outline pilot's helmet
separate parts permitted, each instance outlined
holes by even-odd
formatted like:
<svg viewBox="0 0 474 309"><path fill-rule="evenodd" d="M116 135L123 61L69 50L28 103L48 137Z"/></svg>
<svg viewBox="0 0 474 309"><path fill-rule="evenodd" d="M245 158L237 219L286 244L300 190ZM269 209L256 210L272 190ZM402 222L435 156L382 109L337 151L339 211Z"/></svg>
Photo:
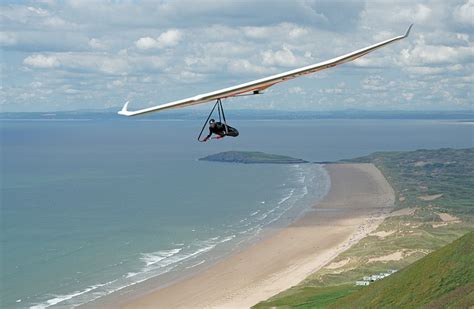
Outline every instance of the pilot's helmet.
<svg viewBox="0 0 474 309"><path fill-rule="evenodd" d="M215 123L215 120L214 119L210 119L209 122L209 124L211 124Z"/></svg>

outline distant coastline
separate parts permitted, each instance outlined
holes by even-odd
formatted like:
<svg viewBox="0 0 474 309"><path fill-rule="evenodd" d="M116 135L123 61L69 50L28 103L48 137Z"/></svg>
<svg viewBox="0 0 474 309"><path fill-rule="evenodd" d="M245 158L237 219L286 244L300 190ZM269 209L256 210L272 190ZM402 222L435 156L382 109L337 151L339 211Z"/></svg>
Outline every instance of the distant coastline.
<svg viewBox="0 0 474 309"><path fill-rule="evenodd" d="M354 109L337 111L308 111L262 110L240 110L229 110L228 112L232 119L241 120L301 120L324 119L371 119L426 120L448 120L464 122L474 122L474 111L469 110L451 111L377 111L355 110ZM58 119L79 119L102 120L124 120L131 121L154 120L202 120L205 113L201 110L189 109L181 111L169 111L162 113L157 113L141 117L131 118L118 115L117 112L121 107L115 108L91 110L62 111L46 112L0 112L0 119L7 120Z"/></svg>

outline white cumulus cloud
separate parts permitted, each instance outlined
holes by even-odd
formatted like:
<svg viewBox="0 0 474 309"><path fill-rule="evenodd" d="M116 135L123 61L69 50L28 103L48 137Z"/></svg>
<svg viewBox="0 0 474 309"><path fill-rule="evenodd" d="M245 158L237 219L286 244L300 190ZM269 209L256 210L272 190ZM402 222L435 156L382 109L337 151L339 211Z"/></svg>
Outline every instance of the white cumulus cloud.
<svg viewBox="0 0 474 309"><path fill-rule="evenodd" d="M262 60L264 65L268 65L273 66L273 65L291 67L297 65L301 63L294 54L288 47L284 46L281 50L274 51L270 50L265 51L261 53Z"/></svg>
<svg viewBox="0 0 474 309"><path fill-rule="evenodd" d="M472 61L474 56L473 51L473 46L456 46L434 45L427 45L422 39L411 49L406 49L402 50L401 55L402 59L405 63L418 65L423 64L431 64L454 63L462 63Z"/></svg>
<svg viewBox="0 0 474 309"><path fill-rule="evenodd" d="M265 74L270 72L269 68L264 67L254 64L249 61L245 59L240 59L236 60L231 60L228 66L229 70L233 73L242 74L242 73L253 74Z"/></svg>
<svg viewBox="0 0 474 309"><path fill-rule="evenodd" d="M453 14L456 20L460 21L460 22L472 25L474 25L474 0L468 0L466 3L460 6L456 7Z"/></svg>
<svg viewBox="0 0 474 309"><path fill-rule="evenodd" d="M158 42L154 39L150 37L145 37L141 38L135 42L135 46L140 49L145 50L155 48L159 47L158 46Z"/></svg>
<svg viewBox="0 0 474 309"><path fill-rule="evenodd" d="M415 24L409 37L345 65L274 87L264 98L276 108L291 108L290 101L301 101L301 108L324 109L353 107L372 108L404 108L399 104L415 109L448 109L458 104L472 105L473 99L474 42L472 33L474 0L360 1L329 1L311 0L279 1L263 0L259 1L203 0L197 6L194 0L162 1L112 1L78 0L60 1L40 0L36 1L5 1L0 4L0 44L4 61L0 65L0 74L3 82L0 97L10 110L28 110L32 105L25 104L33 100L39 109L56 109L52 102L61 102L61 109L89 106L99 107L120 102L130 95L140 96L142 103L185 97L326 60L403 33L409 24ZM70 86L58 92L62 84Z"/></svg>
<svg viewBox="0 0 474 309"><path fill-rule="evenodd" d="M47 56L40 54L36 54L38 55L31 55L24 59L23 63L31 67L38 68L53 68L57 67L61 64L60 63L56 57L52 56Z"/></svg>
<svg viewBox="0 0 474 309"><path fill-rule="evenodd" d="M181 31L176 29L172 29L163 33L159 36L157 41L160 47L162 48L175 46L179 43L183 36Z"/></svg>
<svg viewBox="0 0 474 309"><path fill-rule="evenodd" d="M135 45L138 49L145 50L159 48L163 48L172 47L178 45L183 36L182 32L176 29L172 29L163 33L157 38L147 37L143 37L136 41Z"/></svg>

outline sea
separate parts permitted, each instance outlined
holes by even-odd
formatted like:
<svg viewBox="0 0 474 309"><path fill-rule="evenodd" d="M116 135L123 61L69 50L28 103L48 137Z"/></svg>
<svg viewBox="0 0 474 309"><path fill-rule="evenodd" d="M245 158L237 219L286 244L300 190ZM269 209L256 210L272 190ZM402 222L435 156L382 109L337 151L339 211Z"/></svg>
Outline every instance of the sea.
<svg viewBox="0 0 474 309"><path fill-rule="evenodd" d="M259 151L292 156L313 162L333 161L358 157L377 151L432 149L444 147L462 148L473 147L473 124L448 120L352 120L344 119L306 120L240 120L231 124L239 129L240 137L202 143L195 141L202 124L198 121L142 119L138 120L2 120L0 126L1 167L0 216L0 308L68 308L89 302L148 279L180 274L210 264L257 239L267 231L280 228L293 221L323 198L330 188L330 179L322 164L273 165L257 164L235 164L199 161L200 157L228 150Z"/></svg>

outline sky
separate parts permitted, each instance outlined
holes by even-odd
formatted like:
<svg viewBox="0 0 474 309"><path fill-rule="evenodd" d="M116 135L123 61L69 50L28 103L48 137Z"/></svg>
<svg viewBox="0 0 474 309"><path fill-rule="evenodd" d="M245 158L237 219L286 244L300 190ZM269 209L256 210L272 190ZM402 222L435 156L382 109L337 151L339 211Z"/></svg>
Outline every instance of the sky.
<svg viewBox="0 0 474 309"><path fill-rule="evenodd" d="M224 104L227 108L324 111L353 109L370 110L473 110L474 58L474 0L392 1L247 0L99 1L80 0L4 1L0 5L0 111L50 111L115 108L130 100L129 110L157 105L238 84L333 58L404 33L410 24L415 23L408 38L378 50L356 61L305 77L301 77L269 88L264 95L228 99Z"/></svg>

